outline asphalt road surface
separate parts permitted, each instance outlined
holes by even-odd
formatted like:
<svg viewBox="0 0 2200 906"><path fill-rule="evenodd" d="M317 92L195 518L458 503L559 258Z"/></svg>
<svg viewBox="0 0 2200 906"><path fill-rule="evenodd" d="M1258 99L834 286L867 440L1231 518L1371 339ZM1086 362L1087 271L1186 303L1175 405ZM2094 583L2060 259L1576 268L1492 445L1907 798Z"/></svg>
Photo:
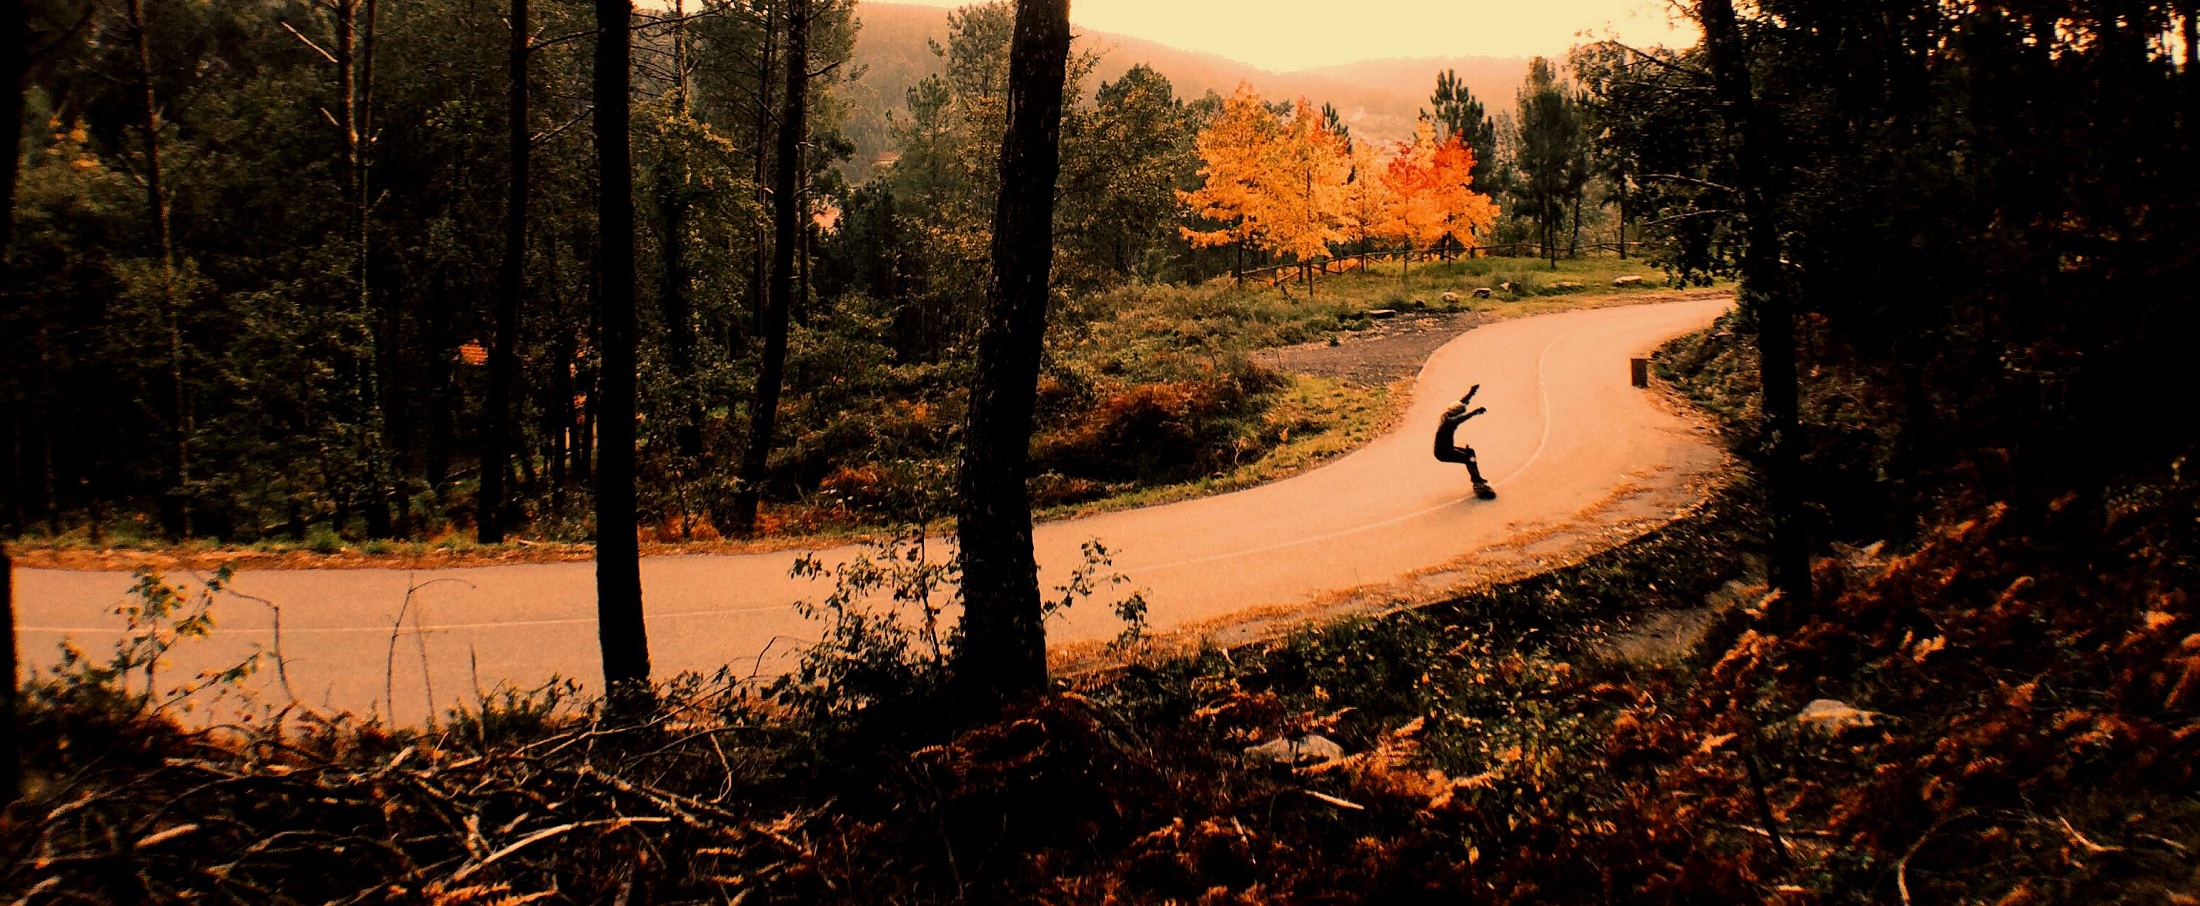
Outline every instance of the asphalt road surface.
<svg viewBox="0 0 2200 906"><path fill-rule="evenodd" d="M1336 462L1283 481L1222 496L1044 524L1035 533L1044 589L1061 584L1088 539L1104 541L1129 583L1101 594L1143 593L1155 632L1206 631L1253 611L1273 613L1427 574L1479 549L1507 545L1561 523L1590 519L1617 493L1704 469L1719 459L1702 430L1629 385L1629 358L1709 323L1729 306L1726 300L1698 300L1568 312L1504 321L1469 331L1436 351L1420 374L1407 412L1395 430ZM280 606L281 648L289 690L308 704L416 721L502 685L533 686L556 674L593 683L600 675L594 618L593 563L580 562L420 570L362 569L244 571L216 602L214 635L179 646L163 676L172 681L274 647L272 602ZM830 584L788 576L795 552L769 554L656 556L642 562L649 639L656 676L721 668L770 676L789 668L791 653L819 635L792 603L823 598ZM113 610L133 583L128 573L29 569L16 574L21 654L27 667L52 664L65 637L94 655L111 650L123 623ZM1439 412L1475 382L1489 411L1461 429L1500 495L1494 502L1474 499L1464 467L1434 462L1429 447ZM1058 646L1112 638L1122 625L1097 598L1049 621L1049 642ZM270 698L283 695L272 668L254 678ZM838 548L818 554L827 564L842 562L854 549Z"/></svg>

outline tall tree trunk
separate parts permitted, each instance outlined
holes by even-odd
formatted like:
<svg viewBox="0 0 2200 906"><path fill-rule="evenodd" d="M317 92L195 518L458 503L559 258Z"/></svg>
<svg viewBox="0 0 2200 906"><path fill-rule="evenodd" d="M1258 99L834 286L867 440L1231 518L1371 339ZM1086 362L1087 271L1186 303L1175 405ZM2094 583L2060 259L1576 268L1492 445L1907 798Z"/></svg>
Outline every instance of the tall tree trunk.
<svg viewBox="0 0 2200 906"><path fill-rule="evenodd" d="M692 462L703 453L701 427L705 417L702 401L694 385L694 352L699 338L694 322L686 255L687 228L690 203L686 184L661 189L657 198L662 229L660 305L667 329L668 360L678 393L686 400L679 424L675 425L675 448L679 455ZM689 82L685 0L675 0L673 6L674 108L675 116L690 117L692 104ZM688 530L689 520L683 517L683 537Z"/></svg>
<svg viewBox="0 0 2200 906"><path fill-rule="evenodd" d="M38 362L38 388L35 414L39 428L40 496L38 500L48 535L60 534L60 479L54 427L53 402L57 397L53 373L55 354L51 327L42 321L38 327L35 345Z"/></svg>
<svg viewBox="0 0 2200 906"><path fill-rule="evenodd" d="M563 515L568 491L574 482L571 476L578 474L577 427L581 415L575 403L576 389L575 344L569 327L556 333L554 352L551 362L550 395L543 412L551 421L543 427L552 447L550 452L552 512Z"/></svg>
<svg viewBox="0 0 2200 906"><path fill-rule="evenodd" d="M390 493L384 442L385 424L379 390L380 360L377 325L368 280L369 166L370 106L376 1L366 0L366 22L363 30L360 22L361 0L333 0L331 7L335 37L332 55L337 69L340 116L338 124L343 133L346 240L351 252L349 280L360 336L360 354L354 362L354 391L360 406L358 416L363 423L361 456L365 466L367 490L363 510L368 535L381 538L391 534Z"/></svg>
<svg viewBox="0 0 2200 906"><path fill-rule="evenodd" d="M593 120L599 168L598 217L601 243L599 303L601 363L595 492L598 629L608 703L613 712L630 717L650 709L650 666L639 569L636 480L637 358L635 283L635 223L630 135L631 0L594 0L598 31L594 64Z"/></svg>
<svg viewBox="0 0 2200 906"><path fill-rule="evenodd" d="M760 327L764 344L751 409L750 430L729 525L733 532L746 537L754 534L782 389L797 255L802 246L798 232L801 208L799 193L800 148L805 139L810 20L808 0L788 0L786 6L787 30L786 80L783 110L779 120L773 187L773 244L770 283Z"/></svg>
<svg viewBox="0 0 2200 906"><path fill-rule="evenodd" d="M21 765L18 747L19 734L16 617L12 594L12 567L5 546L0 544L0 606L4 606L7 636L0 652L0 722L0 808L14 803L21 793ZM19 135L23 113L22 78L28 66L27 23L23 0L0 0L0 123L5 123L11 140ZM5 312L12 313L18 304L11 250L19 158L12 147L0 167L0 293L4 293ZM11 501L21 489L19 480L6 489Z"/></svg>
<svg viewBox="0 0 2200 906"><path fill-rule="evenodd" d="M770 200L763 196L769 158L766 136L771 134L773 72L778 42L776 9L780 6L772 0L761 0L755 5L764 17L763 38L759 54L753 137L752 183L756 188L759 208ZM761 334L764 330L767 267L766 226L758 221L753 229L752 264L749 300L751 308L751 333Z"/></svg>
<svg viewBox="0 0 2200 906"><path fill-rule="evenodd" d="M380 340L383 330L371 278L372 159L375 141L373 115L379 0L363 0L364 19L358 56L357 101L353 157L358 194L353 227L359 316L365 348L363 382L368 422L368 465L372 491L365 517L369 536L388 536L394 533L391 511L393 506L403 507L394 478L382 378L385 368Z"/></svg>
<svg viewBox="0 0 2200 906"><path fill-rule="evenodd" d="M1581 207L1584 192L1577 190L1572 199L1568 259L1578 257L1581 220Z"/></svg>
<svg viewBox="0 0 2200 906"><path fill-rule="evenodd" d="M2195 134L2200 132L2200 3L2195 0L2184 0L2180 5L2182 56L2181 82L2185 93L2186 115L2183 125L2186 145L2188 151L2196 146Z"/></svg>
<svg viewBox="0 0 2200 906"><path fill-rule="evenodd" d="M2183 67L2187 82L2200 73L2195 67L2200 67L2200 17L2200 4L2189 0L2184 0L2180 8Z"/></svg>
<svg viewBox="0 0 2200 906"><path fill-rule="evenodd" d="M577 411L576 432L572 447L575 457L572 473L576 481L585 481L592 497L596 472L596 452L602 388L599 378L601 362L587 363L579 360L581 349L601 349L602 337L601 323L602 301L601 262L590 262L586 332L575 338L571 350L575 363L574 387Z"/></svg>
<svg viewBox="0 0 2200 906"><path fill-rule="evenodd" d="M1000 157L1000 186L992 233L993 276L988 288L986 319L979 337L956 500L964 605L964 638L955 667L956 679L975 705L1039 691L1046 685L1045 643L1026 483L1038 375L1042 356L1052 259L1054 196L1059 171L1062 107L1070 40L1068 0L1018 0L1009 61L1008 126Z"/></svg>
<svg viewBox="0 0 2200 906"><path fill-rule="evenodd" d="M6 684L0 688L0 809L12 804L21 796L21 758L18 748L20 718L18 698L19 683L17 660L16 614L12 592L12 565L4 544L0 544L0 606L4 606L7 634L4 647L0 647L0 681ZM13 44L22 40L16 36L5 39ZM16 28L9 33L21 36L22 28ZM10 5L19 8L19 4L11 0Z"/></svg>
<svg viewBox="0 0 2200 906"><path fill-rule="evenodd" d="M1623 164L1618 174L1619 202L1618 207L1619 211L1617 237L1618 255L1623 261L1628 259L1627 240L1628 205L1627 170Z"/></svg>
<svg viewBox="0 0 2200 906"><path fill-rule="evenodd" d="M703 454L701 428L704 417L702 402L694 385L694 354L697 338L689 292L689 277L685 253L689 207L682 188L667 188L658 198L660 221L662 227L660 304L667 331L667 358L678 393L686 399L679 422L675 427L675 447L680 456L691 459Z"/></svg>
<svg viewBox="0 0 2200 906"><path fill-rule="evenodd" d="M191 432L188 398L184 383L184 353L169 200L165 193L160 140L160 118L154 90L148 30L144 16L143 0L129 0L125 8L134 43L146 164L145 180L148 206L154 226L154 241L161 260L161 294L168 345L169 419L165 464L171 486L165 497L163 509L169 535L180 538L191 537L189 439ZM8 134L12 137L20 123L19 113Z"/></svg>
<svg viewBox="0 0 2200 906"><path fill-rule="evenodd" d="M681 457L692 461L703 453L701 427L705 417L702 401L694 385L694 352L698 339L689 292L689 276L685 253L690 203L686 184L661 188L657 199L662 230L660 304L666 325L668 358L677 391L686 401L679 424L675 425L675 448ZM673 5L674 115L687 118L693 106L689 89L685 0L675 0ZM688 520L683 518L683 533L688 532Z"/></svg>
<svg viewBox="0 0 2200 906"><path fill-rule="evenodd" d="M684 116L692 112L689 78L687 19L684 0L673 0L673 89L676 93L676 111Z"/></svg>
<svg viewBox="0 0 2200 906"><path fill-rule="evenodd" d="M530 18L528 0L511 0L508 48L507 136L508 158L505 234L486 404L488 419L481 462L477 515L478 541L488 545L502 542L512 525L507 486L518 438L513 401L519 371L517 344L524 287L530 154L528 72Z"/></svg>
<svg viewBox="0 0 2200 906"><path fill-rule="evenodd" d="M1551 270L1557 271L1557 250L1556 241L1563 218L1563 207L1554 194L1547 209L1547 217L1545 223L1545 253L1549 261Z"/></svg>
<svg viewBox="0 0 2200 906"><path fill-rule="evenodd" d="M810 324L812 311L811 270L814 260L814 243L817 230L813 222L811 207L808 203L807 154L805 153L804 169L799 177L798 192L805 201L798 215L798 233L801 249L796 257L797 271L794 298L794 317L796 322L806 327Z"/></svg>
<svg viewBox="0 0 2200 906"><path fill-rule="evenodd" d="M1727 125L1740 139L1737 161L1747 225L1741 266L1743 307L1757 322L1770 522L1769 579L1773 588L1782 594L1788 614L1806 606L1811 594L1809 547L1803 531L1800 458L1799 395L1793 316L1782 267L1771 145L1773 137L1755 100L1743 36L1731 0L1701 0L1699 9L1706 51Z"/></svg>

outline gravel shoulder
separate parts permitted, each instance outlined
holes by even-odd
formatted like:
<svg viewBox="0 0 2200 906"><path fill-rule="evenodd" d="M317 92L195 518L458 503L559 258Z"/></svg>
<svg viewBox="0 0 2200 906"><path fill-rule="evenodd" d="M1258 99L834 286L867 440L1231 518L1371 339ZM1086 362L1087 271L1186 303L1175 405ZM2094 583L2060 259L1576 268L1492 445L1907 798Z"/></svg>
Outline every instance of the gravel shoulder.
<svg viewBox="0 0 2200 906"><path fill-rule="evenodd" d="M1374 321L1370 328L1341 335L1336 344L1314 342L1259 351L1253 359L1275 370L1346 380L1370 387L1413 378L1437 349L1465 331L1496 321L1559 309L1594 308L1729 297L1733 291L1723 289L1643 290L1585 296L1547 297L1528 301L1499 303L1500 307L1485 310L1431 311L1400 310L1394 316Z"/></svg>

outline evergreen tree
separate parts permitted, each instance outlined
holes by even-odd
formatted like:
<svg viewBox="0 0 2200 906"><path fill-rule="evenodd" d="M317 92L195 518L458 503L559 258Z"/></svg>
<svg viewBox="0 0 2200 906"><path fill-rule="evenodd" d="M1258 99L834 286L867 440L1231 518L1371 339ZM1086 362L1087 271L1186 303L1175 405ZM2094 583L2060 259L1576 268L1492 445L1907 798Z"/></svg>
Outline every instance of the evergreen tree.
<svg viewBox="0 0 2200 906"><path fill-rule="evenodd" d="M1475 165L1472 175L1475 185L1487 188L1495 183L1494 175L1497 164L1497 127L1480 100L1476 99L1454 70L1446 69L1438 74L1436 86L1431 98L1432 110L1425 115L1442 127L1442 137L1457 136L1474 153Z"/></svg>
<svg viewBox="0 0 2200 906"><path fill-rule="evenodd" d="M1518 95L1519 149L1517 163L1521 178L1516 193L1522 212L1534 220L1542 253L1550 259L1555 270L1560 240L1570 214L1578 232L1580 199L1589 177L1589 159L1579 104L1571 88L1560 81L1550 62L1538 56L1531 61L1528 77Z"/></svg>
<svg viewBox="0 0 2200 906"><path fill-rule="evenodd" d="M810 7L808 0L789 0L786 13L789 36L785 66L786 80L783 111L779 119L778 151L773 187L773 256L770 283L760 328L764 345L751 408L748 444L741 466L740 483L728 527L735 535L753 535L775 429L784 375L796 256L800 250L797 232L803 207L799 186L801 145L807 136L807 102L809 82Z"/></svg>

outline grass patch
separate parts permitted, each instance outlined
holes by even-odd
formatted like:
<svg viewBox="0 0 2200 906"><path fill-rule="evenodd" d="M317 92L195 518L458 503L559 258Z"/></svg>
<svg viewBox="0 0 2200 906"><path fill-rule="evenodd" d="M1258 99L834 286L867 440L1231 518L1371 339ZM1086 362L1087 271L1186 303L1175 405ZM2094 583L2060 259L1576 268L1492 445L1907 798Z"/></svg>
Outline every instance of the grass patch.
<svg viewBox="0 0 2200 906"><path fill-rule="evenodd" d="M1671 289L1662 273L1636 258L1585 257L1560 260L1557 271L1537 259L1485 258L1414 264L1409 276L1401 280L1393 264L1378 264L1376 271L1317 276L1312 297L1297 283L1273 287L1258 279L1239 285L1226 276L1198 286L1133 286L1071 301L1059 324L1057 349L1089 349L1072 355L1138 356L1169 345L1219 354L1311 342L1364 323L1371 309L1543 313L1575 306L1567 297ZM1615 288L1613 280L1622 276L1641 276L1640 283ZM1491 299L1475 299L1477 288L1491 288ZM1445 291L1458 295L1455 303L1443 302ZM1508 281L1517 288L1512 293L1498 289Z"/></svg>
<svg viewBox="0 0 2200 906"><path fill-rule="evenodd" d="M1353 451L1379 435L1395 420L1408 396L1405 386L1367 387L1350 382L1307 375L1285 375L1283 387L1271 393L1241 428L1240 449L1255 451L1254 458L1233 464L1228 470L1187 481L1151 486L1128 482L1102 488L1094 499L1048 506L1039 511L1040 518L1059 519L1109 511L1157 505L1235 491L1291 477ZM1062 478L1055 474L1038 479L1040 488Z"/></svg>

